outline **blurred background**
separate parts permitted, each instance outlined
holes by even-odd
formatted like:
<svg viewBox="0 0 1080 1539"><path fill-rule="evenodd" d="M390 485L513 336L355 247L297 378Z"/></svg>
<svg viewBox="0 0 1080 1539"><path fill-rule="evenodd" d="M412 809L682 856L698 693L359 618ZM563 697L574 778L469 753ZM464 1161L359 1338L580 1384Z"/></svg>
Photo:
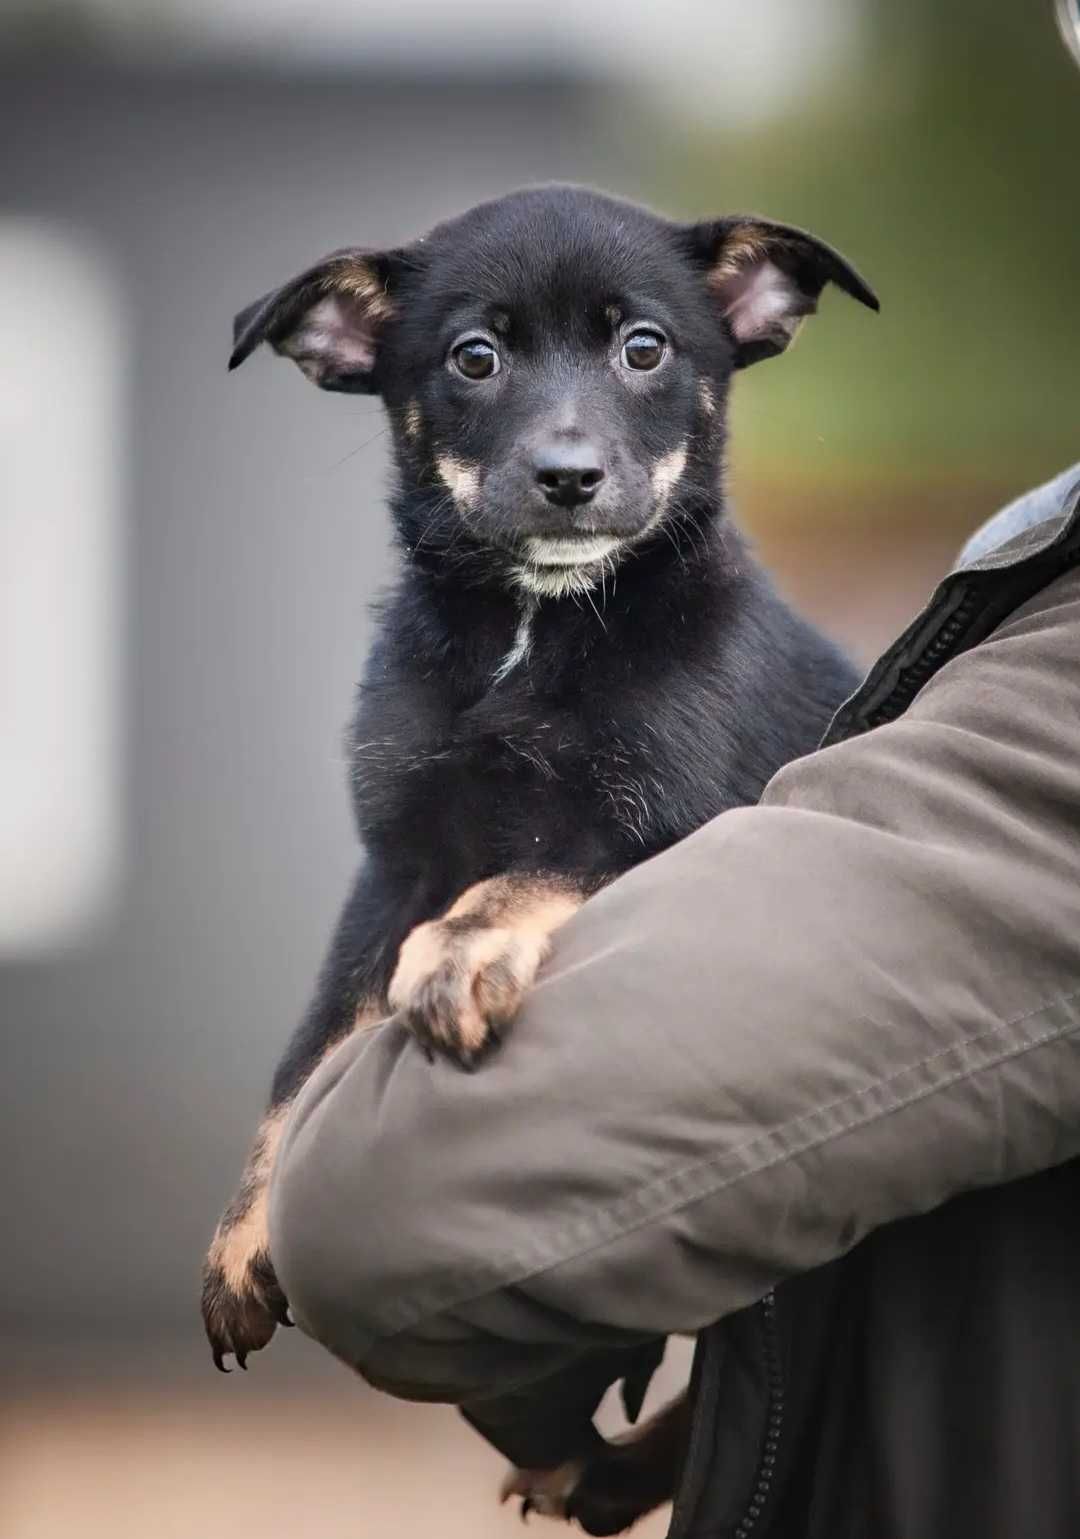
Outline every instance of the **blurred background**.
<svg viewBox="0 0 1080 1539"><path fill-rule="evenodd" d="M446 1411L381 1401L293 1333L228 1381L213 1374L197 1314L198 1266L218 1211L231 1193L279 1049L303 1006L354 858L339 740L370 633L367 602L386 576L385 435L377 402L320 395L267 356L233 380L224 371L233 312L331 247L400 241L478 199L533 180L584 180L685 216L749 209L807 226L844 250L883 296L878 318L832 294L790 357L749 372L736 389L732 486L736 509L789 594L868 660L928 595L968 530L1002 501L1079 457L1080 225L1075 204L1080 75L1055 32L1049 0L665 0L262 0L6 0L0 10L0 1225L0 1537L104 1536L509 1535L517 1519L492 1501L501 1465Z"/></svg>

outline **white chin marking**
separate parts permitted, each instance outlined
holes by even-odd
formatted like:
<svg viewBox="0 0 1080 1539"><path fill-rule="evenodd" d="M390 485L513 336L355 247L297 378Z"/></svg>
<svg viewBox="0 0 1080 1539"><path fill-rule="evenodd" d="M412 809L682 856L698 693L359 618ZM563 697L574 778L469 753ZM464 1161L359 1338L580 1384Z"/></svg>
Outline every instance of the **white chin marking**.
<svg viewBox="0 0 1080 1539"><path fill-rule="evenodd" d="M610 536L584 537L566 539L531 537L525 542L526 558L515 571L512 579L521 590L537 597L561 598L585 594L603 579L606 572L614 572L614 554L623 542Z"/></svg>
<svg viewBox="0 0 1080 1539"><path fill-rule="evenodd" d="M530 563L545 567L563 567L576 568L600 561L616 549L620 542L611 536L596 536L564 539L533 537L525 542Z"/></svg>
<svg viewBox="0 0 1080 1539"><path fill-rule="evenodd" d="M590 565L577 567L563 566L541 566L522 564L512 573L512 581L522 591L538 598L560 598L584 595L600 584L606 571L614 571L613 562L598 562Z"/></svg>

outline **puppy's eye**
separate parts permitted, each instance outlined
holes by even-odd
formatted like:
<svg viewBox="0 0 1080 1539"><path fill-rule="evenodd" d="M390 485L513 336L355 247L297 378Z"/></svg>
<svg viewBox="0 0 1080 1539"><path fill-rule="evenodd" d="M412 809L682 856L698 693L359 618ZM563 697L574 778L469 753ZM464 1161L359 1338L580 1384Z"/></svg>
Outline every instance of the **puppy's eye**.
<svg viewBox="0 0 1080 1539"><path fill-rule="evenodd" d="M622 362L628 368L645 371L655 369L660 363L665 351L665 341L658 333L647 330L633 332L626 340L622 349Z"/></svg>
<svg viewBox="0 0 1080 1539"><path fill-rule="evenodd" d="M498 352L489 342L482 338L469 338L453 347L451 356L454 367L461 375L470 380L481 380L489 378L499 371L500 363Z"/></svg>

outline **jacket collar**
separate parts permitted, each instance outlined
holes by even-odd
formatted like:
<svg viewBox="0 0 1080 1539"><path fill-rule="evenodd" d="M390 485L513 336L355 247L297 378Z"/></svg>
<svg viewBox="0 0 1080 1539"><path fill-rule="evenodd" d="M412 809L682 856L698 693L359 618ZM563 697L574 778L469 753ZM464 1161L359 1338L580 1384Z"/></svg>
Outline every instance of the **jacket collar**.
<svg viewBox="0 0 1080 1539"><path fill-rule="evenodd" d="M940 666L985 638L1006 616L1080 558L1080 464L995 514L966 544L955 567L939 585L926 607L870 670L860 687L838 710L820 745L827 746L899 717Z"/></svg>
<svg viewBox="0 0 1080 1539"><path fill-rule="evenodd" d="M1080 516L1080 462L1043 485L1022 495L990 518L971 536L959 555L953 571L984 570L1010 565L1030 554L1051 544L1067 521Z"/></svg>

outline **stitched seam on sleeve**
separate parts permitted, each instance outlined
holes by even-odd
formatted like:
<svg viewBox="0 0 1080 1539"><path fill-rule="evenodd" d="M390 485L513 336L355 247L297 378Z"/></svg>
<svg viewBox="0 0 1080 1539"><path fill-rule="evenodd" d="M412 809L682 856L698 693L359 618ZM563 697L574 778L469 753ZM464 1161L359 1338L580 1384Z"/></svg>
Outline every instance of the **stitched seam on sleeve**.
<svg viewBox="0 0 1080 1539"><path fill-rule="evenodd" d="M1072 1018L1033 1037L1027 1034L974 1064L964 1063L904 1095L891 1088L898 1080L919 1075L934 1064L987 1042L1080 999L1079 988L983 1032L975 1033L899 1069L863 1089L827 1102L718 1154L660 1177L604 1208L568 1220L531 1258L519 1253L485 1263L469 1273L460 1272L407 1303L402 1299L389 1311L390 1337L406 1331L425 1316L446 1312L499 1289L517 1285L576 1259L795 1157L800 1156L1024 1054L1080 1032L1080 1019ZM716 1169L736 1163L741 1167L708 1181ZM823 1119L833 1124L820 1128Z"/></svg>

